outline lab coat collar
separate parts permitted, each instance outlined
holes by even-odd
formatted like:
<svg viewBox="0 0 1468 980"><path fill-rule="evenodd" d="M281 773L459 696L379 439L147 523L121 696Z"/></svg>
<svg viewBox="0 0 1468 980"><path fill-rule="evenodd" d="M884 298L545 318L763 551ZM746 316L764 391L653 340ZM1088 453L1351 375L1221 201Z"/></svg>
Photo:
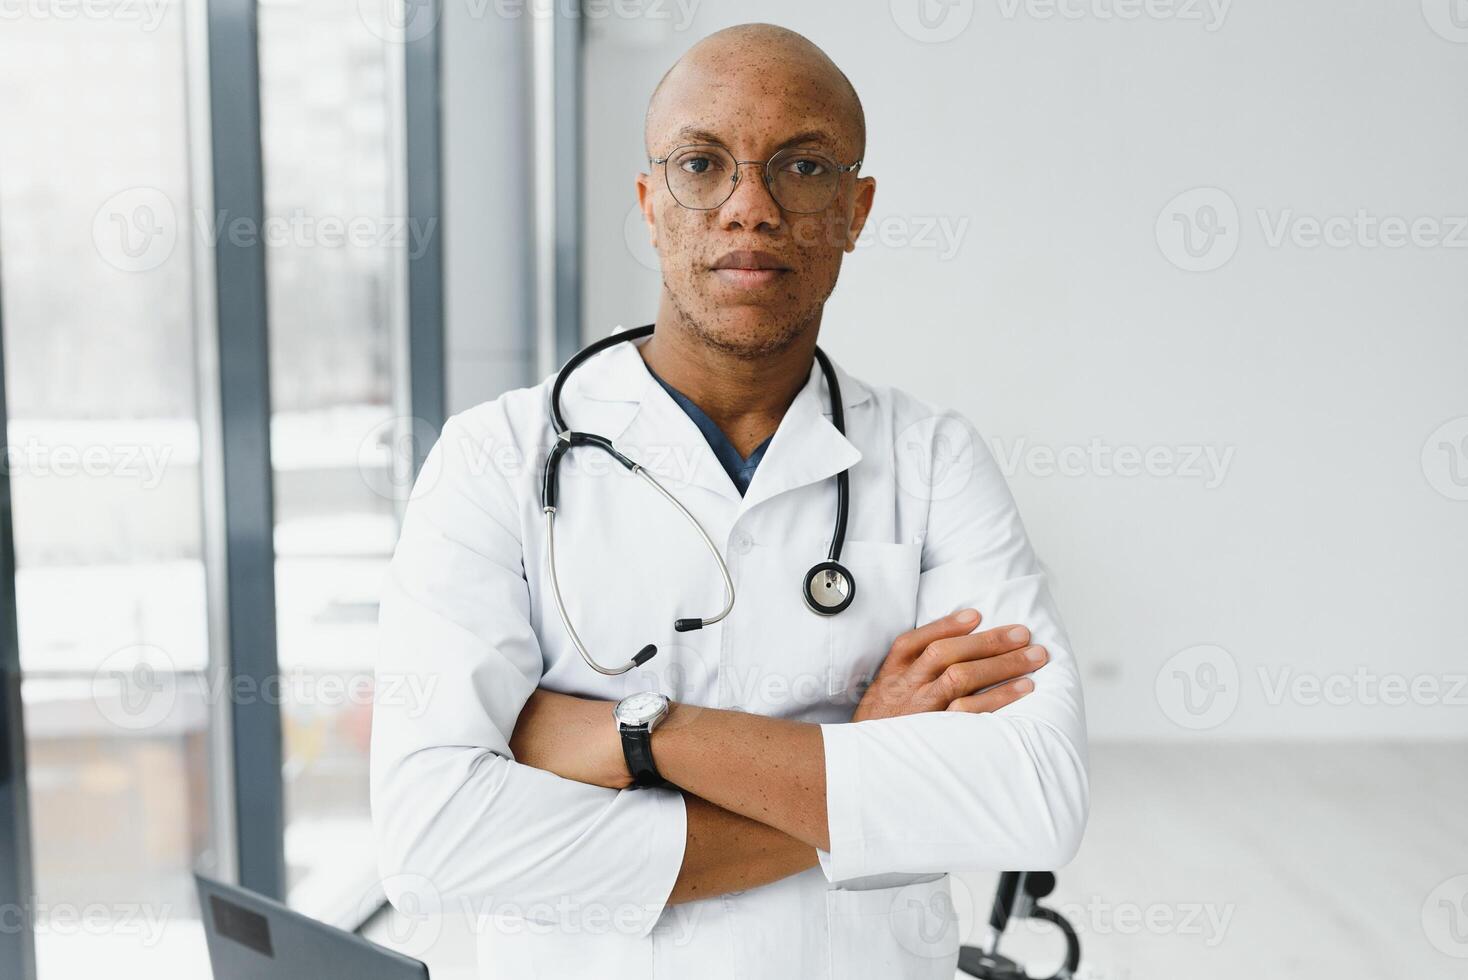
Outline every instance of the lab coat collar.
<svg viewBox="0 0 1468 980"><path fill-rule="evenodd" d="M861 452L830 422L830 406L823 373L814 359L806 382L785 413L742 499L693 421L652 376L638 351L631 348L645 339L613 346L585 363L572 376L582 397L602 403L622 403L634 407L632 411L598 413L601 428L584 427L622 443L655 446L660 438L666 442L668 432L676 432L685 444L695 446L696 462L689 471L690 482L738 502L740 514L781 493L832 477L861 460ZM849 427L852 408L870 399L871 391L833 360ZM574 428L581 428L567 412L567 422Z"/></svg>

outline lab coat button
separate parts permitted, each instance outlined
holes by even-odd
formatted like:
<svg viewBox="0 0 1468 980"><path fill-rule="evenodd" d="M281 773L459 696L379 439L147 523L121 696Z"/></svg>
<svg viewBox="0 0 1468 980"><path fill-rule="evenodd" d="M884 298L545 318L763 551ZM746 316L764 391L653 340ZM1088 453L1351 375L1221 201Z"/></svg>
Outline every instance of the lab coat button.
<svg viewBox="0 0 1468 980"><path fill-rule="evenodd" d="M731 552L741 555L748 554L753 545L752 538L746 533L741 531L734 533L731 544Z"/></svg>

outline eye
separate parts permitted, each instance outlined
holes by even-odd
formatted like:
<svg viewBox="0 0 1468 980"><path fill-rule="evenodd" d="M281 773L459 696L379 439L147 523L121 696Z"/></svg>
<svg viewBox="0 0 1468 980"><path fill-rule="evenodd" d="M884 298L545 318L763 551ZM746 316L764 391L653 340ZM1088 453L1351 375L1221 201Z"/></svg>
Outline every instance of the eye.
<svg viewBox="0 0 1468 980"><path fill-rule="evenodd" d="M793 158L787 161L784 167L785 171L800 177L818 177L823 175L828 171L825 162L819 158L806 156Z"/></svg>
<svg viewBox="0 0 1468 980"><path fill-rule="evenodd" d="M692 175L704 175L714 172L719 166L717 159L708 155L693 154L683 157L678 162L678 168Z"/></svg>

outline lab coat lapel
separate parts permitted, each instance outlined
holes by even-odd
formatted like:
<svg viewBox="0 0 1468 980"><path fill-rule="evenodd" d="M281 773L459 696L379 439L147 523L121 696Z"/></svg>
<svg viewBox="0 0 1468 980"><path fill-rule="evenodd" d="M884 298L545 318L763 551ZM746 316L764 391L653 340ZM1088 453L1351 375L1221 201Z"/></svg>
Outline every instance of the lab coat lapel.
<svg viewBox="0 0 1468 980"><path fill-rule="evenodd" d="M701 487L732 501L739 501L739 492L718 460L700 429L653 377L635 346L646 341L639 340L614 346L586 363L572 377L586 374L579 393L592 403L580 422L569 411L565 413L567 424L577 430L593 432L609 437L623 453L641 464L674 494L688 487Z"/></svg>
<svg viewBox="0 0 1468 980"><path fill-rule="evenodd" d="M740 514L782 493L824 480L855 465L863 456L855 445L837 430L830 418L829 394L819 364L813 361L808 379L784 415L743 497ZM865 400L866 390L833 364L842 390L843 404L847 409Z"/></svg>
<svg viewBox="0 0 1468 980"><path fill-rule="evenodd" d="M782 493L827 479L857 464L862 453L831 423L829 397L820 365L813 361L807 381L786 411L742 499L697 426L651 375L634 345L644 340L614 346L586 363L574 375L568 389L595 404L588 404L579 415L567 410L566 421L574 429L597 432L614 440L621 450L644 465L674 492L685 486L699 486L738 503L740 514ZM868 390L833 362L849 419L850 409L868 399Z"/></svg>

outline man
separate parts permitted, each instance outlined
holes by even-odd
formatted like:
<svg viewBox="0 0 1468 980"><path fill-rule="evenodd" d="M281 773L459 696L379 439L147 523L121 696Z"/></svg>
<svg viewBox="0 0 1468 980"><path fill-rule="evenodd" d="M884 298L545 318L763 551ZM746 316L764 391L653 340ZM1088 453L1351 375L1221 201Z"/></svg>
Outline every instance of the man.
<svg viewBox="0 0 1468 980"><path fill-rule="evenodd" d="M723 581L693 530L643 482L614 466L562 471L554 540L561 589L581 638L602 663L620 663L649 638L661 651L647 664L613 676L590 670L566 635L549 578L539 464L554 441L549 379L452 417L416 485L383 596L381 676L420 675L435 693L427 706L379 695L373 730L373 809L388 897L405 909L434 902L479 914L481 974L488 977L952 977L959 938L948 895L953 870L1047 870L1067 863L1078 847L1089 803L1081 689L1068 642L1002 476L961 418L894 389L861 383L838 369L846 435L832 426L828 387L813 357L824 305L871 209L876 182L858 173L866 134L861 104L845 75L804 37L770 25L743 25L704 38L663 77L646 113L648 172L637 177L638 200L661 261L663 288L653 336L595 354L561 392L567 427L603 435L661 476L726 556L737 599L728 617L697 631L674 633L672 621L718 604ZM849 472L851 509L843 560L858 584L849 608L823 616L800 602L801 575L826 553L840 471ZM658 784L634 787L628 745L611 714L618 699L642 690L672 698L649 743Z"/></svg>

